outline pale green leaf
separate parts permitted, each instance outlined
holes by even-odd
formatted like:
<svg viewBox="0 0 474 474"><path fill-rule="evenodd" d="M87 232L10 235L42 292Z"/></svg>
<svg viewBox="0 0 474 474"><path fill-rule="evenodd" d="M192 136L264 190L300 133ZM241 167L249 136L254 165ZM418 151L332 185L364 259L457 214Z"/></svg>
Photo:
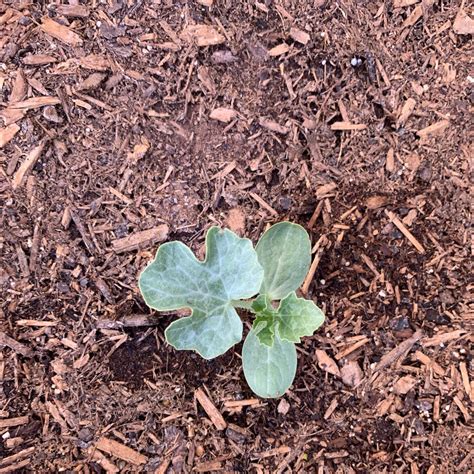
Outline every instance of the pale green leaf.
<svg viewBox="0 0 474 474"><path fill-rule="evenodd" d="M232 304L232 300L246 299L255 295L260 287L263 277L263 270L250 240L239 237L230 231L212 227L208 232L206 238L206 259L202 262L197 259L188 247L179 242L170 242L160 246L154 260L141 274L139 280L139 287L147 305L158 310L173 310L183 308L192 308L192 315L173 322L166 331L167 341L177 349L185 349L194 350L208 360L225 352L242 339L242 324Z"/></svg>
<svg viewBox="0 0 474 474"><path fill-rule="evenodd" d="M264 270L264 279L260 290L260 294L266 294L273 300L280 300L284 298L292 291L298 289L303 282L310 266L311 254L311 244L307 232L299 225L288 222L281 222L270 227L260 239L256 247L259 261Z"/></svg>
<svg viewBox="0 0 474 474"><path fill-rule="evenodd" d="M261 343L255 332L252 329L248 334L245 340L242 351L243 369L246 380L251 389L259 396L265 398L276 398L282 396L292 383L296 374L297 358L296 349L294 344L290 342L281 340L276 334L273 343L271 347Z"/></svg>
<svg viewBox="0 0 474 474"><path fill-rule="evenodd" d="M278 321L278 332L281 338L288 341L299 343L302 336L310 336L323 324L325 317L323 312L315 305L313 301L307 300L303 298L298 298L293 291L286 298L282 300L276 314Z"/></svg>

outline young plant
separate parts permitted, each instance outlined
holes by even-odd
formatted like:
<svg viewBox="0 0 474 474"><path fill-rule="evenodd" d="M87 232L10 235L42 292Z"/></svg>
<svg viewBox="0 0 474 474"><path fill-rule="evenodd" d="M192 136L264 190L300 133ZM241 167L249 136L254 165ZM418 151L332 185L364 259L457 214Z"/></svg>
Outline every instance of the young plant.
<svg viewBox="0 0 474 474"><path fill-rule="evenodd" d="M179 350L194 350L206 359L212 359L224 353L234 345L242 340L243 326L235 308L244 309L254 314L253 325L244 342L242 353L244 375L251 389L260 397L273 398L283 395L292 383L296 374L297 358L295 345L304 336L310 336L324 321L324 314L312 301L297 297L295 292L303 282L309 268L311 257L311 246L308 234L301 226L287 222L281 222L269 228L260 239L255 249L249 239L239 237L228 229L210 228L206 236L206 259L200 262L188 247L177 241L166 243L160 246L155 258L141 274L139 280L140 290L147 305L154 309L164 311L191 308L191 315L172 322L165 331L166 341Z"/></svg>

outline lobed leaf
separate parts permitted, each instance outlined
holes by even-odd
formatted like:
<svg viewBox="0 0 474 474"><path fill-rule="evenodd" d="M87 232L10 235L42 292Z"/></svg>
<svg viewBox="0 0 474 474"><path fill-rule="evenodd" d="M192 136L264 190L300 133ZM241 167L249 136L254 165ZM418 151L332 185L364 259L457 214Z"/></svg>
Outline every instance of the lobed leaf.
<svg viewBox="0 0 474 474"><path fill-rule="evenodd" d="M250 330L245 340L242 351L243 370L246 381L254 393L263 398L276 398L282 396L292 383L296 374L297 358L296 349L294 344L290 342L282 340L275 334L272 347L261 343L254 330Z"/></svg>
<svg viewBox="0 0 474 474"><path fill-rule="evenodd" d="M264 278L259 293L268 295L271 300L280 300L284 298L291 292L299 288L303 281L309 269L311 257L311 244L307 232L299 225L288 222L281 222L270 227L260 239L256 247L258 259L264 270Z"/></svg>
<svg viewBox="0 0 474 474"><path fill-rule="evenodd" d="M284 299L280 303L276 316L278 319L278 332L280 337L285 340L296 343L300 343L300 338L304 336L310 336L323 324L325 317L321 309L317 307L313 301L302 298L298 298L293 291Z"/></svg>
<svg viewBox="0 0 474 474"><path fill-rule="evenodd" d="M194 350L207 360L222 354L242 339L242 324L232 304L232 300L246 299L255 295L260 288L263 278L263 270L258 261L257 255L249 239L241 238L229 230L222 230L216 227L211 227L206 236L206 259L200 262L188 247L179 242L172 242L161 245L154 260L141 274L139 280L139 287L147 305L157 310L173 310L183 308L191 308L192 312L191 316L183 318L172 323L165 332L167 341L178 350Z"/></svg>

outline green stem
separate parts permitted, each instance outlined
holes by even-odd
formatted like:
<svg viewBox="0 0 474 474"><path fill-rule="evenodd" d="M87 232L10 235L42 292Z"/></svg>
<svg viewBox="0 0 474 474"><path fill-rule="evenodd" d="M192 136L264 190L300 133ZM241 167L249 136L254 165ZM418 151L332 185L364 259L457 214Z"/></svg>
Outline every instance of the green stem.
<svg viewBox="0 0 474 474"><path fill-rule="evenodd" d="M238 300L232 300L231 303L234 308L238 308L245 309L251 311L252 311L252 306L253 300L246 301Z"/></svg>

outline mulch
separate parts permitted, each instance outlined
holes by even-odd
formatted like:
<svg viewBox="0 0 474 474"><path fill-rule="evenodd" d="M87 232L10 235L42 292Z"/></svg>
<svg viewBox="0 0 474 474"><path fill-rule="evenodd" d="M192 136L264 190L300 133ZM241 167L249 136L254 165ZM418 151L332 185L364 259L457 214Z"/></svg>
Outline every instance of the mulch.
<svg viewBox="0 0 474 474"><path fill-rule="evenodd" d="M466 1L392 0L383 2L270 0L233 2L226 0L155 0L53 3L4 0L0 12L0 473L15 472L209 472L472 473L474 389L471 204L473 83L472 66L473 11ZM205 231L212 225L225 226L256 241L267 225L283 220L298 222L309 231L313 244L313 264L302 290L327 313L324 327L298 347L298 372L293 386L281 400L258 400L247 387L241 370L240 345L215 360L206 361L192 353L175 351L164 342L163 331L177 314L154 314L145 307L137 288L137 277L163 240L181 240L202 257Z"/></svg>

